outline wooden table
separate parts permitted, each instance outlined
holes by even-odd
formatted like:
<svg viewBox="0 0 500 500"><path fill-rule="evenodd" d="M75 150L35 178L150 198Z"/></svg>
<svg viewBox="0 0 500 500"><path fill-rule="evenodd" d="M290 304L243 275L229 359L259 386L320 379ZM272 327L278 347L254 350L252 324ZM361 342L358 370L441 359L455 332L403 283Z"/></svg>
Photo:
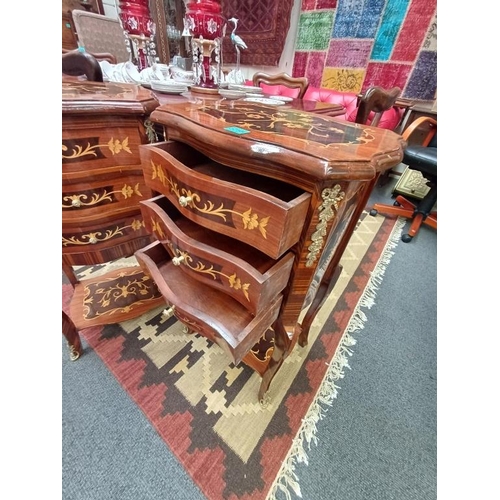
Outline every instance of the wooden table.
<svg viewBox="0 0 500 500"><path fill-rule="evenodd" d="M280 106L280 109L293 109L331 116L337 116L345 113L345 108L340 104L306 100L302 99L293 99L293 101L285 103L284 105ZM220 100L221 96L218 94L197 94L193 92L188 92L178 95L167 94L152 90L152 92L160 104L167 104L179 102L191 101L197 99L204 99L205 101L214 100ZM262 94L263 97L273 98L273 96Z"/></svg>
<svg viewBox="0 0 500 500"><path fill-rule="evenodd" d="M151 115L151 120L165 127L167 141L140 147L146 185L162 195L151 201L143 218L158 242L135 254L148 269L178 319L225 348L236 362L241 359L262 375L262 383L258 394L261 399L284 359L296 344L306 345L310 326L340 272L339 262L379 175L400 162L403 156L403 139L393 131L351 123L300 109L291 105L273 106L257 103L193 95L184 98L160 97L162 104ZM240 279L240 272L254 276L257 272L247 258L257 252L268 262L266 270L282 264L286 283L271 285L266 301L259 301L259 294L251 295L250 278ZM262 341L270 327L274 333L273 345ZM183 226L190 228L191 237L181 236ZM293 257L291 269L281 261ZM224 246L216 246L222 234L225 239ZM204 243L197 243L198 234Z"/></svg>

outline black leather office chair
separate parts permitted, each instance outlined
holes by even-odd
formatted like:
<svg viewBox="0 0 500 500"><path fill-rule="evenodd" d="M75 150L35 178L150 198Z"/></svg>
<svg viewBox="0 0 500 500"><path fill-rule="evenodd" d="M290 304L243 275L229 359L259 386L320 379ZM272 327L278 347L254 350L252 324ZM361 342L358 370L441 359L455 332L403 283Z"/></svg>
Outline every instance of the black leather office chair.
<svg viewBox="0 0 500 500"><path fill-rule="evenodd" d="M402 236L402 241L408 244L418 232L423 223L437 230L437 211L433 211L437 198L437 121L430 117L420 117L410 124L402 135L408 144L405 150L402 162L411 169L419 171L427 181L426 184L431 188L428 192L416 205L402 195L398 195L393 205L375 204L369 214L375 216L378 212L406 217L412 220L409 231ZM416 143L411 140L418 135L424 139Z"/></svg>

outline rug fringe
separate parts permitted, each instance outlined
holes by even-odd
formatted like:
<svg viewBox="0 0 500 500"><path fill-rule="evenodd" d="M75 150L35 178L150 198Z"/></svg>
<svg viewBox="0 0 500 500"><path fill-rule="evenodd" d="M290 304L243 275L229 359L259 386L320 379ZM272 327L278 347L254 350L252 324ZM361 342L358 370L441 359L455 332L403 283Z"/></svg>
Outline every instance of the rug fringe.
<svg viewBox="0 0 500 500"><path fill-rule="evenodd" d="M399 217L396 222L383 251L357 304L341 339L337 351L331 361L313 402L304 418L300 428L269 492L265 500L277 500L276 494L280 491L285 495L286 500L292 500L291 492L302 498L298 477L295 471L296 464L301 463L308 465L308 457L305 444L310 451L311 443L317 445L317 423L323 419L329 407L333 405L333 400L337 398L339 386L335 383L344 377L344 368L350 368L348 359L353 353L350 348L356 344L356 340L351 335L363 329L367 318L361 308L371 308L375 303L375 297L381 283L387 267L394 253L393 249L397 246L400 240L407 219Z"/></svg>

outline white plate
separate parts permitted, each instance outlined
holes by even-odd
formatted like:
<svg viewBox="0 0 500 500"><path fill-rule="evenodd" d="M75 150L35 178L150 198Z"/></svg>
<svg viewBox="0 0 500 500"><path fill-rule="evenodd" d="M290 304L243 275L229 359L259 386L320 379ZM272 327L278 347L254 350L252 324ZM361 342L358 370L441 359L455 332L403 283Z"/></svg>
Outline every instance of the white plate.
<svg viewBox="0 0 500 500"><path fill-rule="evenodd" d="M185 92L187 92L188 88L186 86L186 88L178 90L175 89L159 88L154 89L156 92L173 95L179 95Z"/></svg>
<svg viewBox="0 0 500 500"><path fill-rule="evenodd" d="M246 96L245 92L236 90L233 90L219 89L219 94L223 97L229 99L238 99Z"/></svg>
<svg viewBox="0 0 500 500"><path fill-rule="evenodd" d="M234 90L243 91L247 93L260 94L264 93L260 87L256 87L243 85L229 84L229 88L230 90Z"/></svg>
<svg viewBox="0 0 500 500"><path fill-rule="evenodd" d="M153 90L164 91L162 90L169 91L177 91L184 92L188 90L188 89L187 85L183 84L179 84L163 82L159 82L155 80L151 80L151 86Z"/></svg>
<svg viewBox="0 0 500 500"><path fill-rule="evenodd" d="M260 103L263 104L274 105L276 106L285 104L284 102L280 100L267 98L253 97L248 97L243 99L243 101Z"/></svg>
<svg viewBox="0 0 500 500"><path fill-rule="evenodd" d="M285 102L289 102L293 101L293 98L288 96L278 95L274 95L270 98L275 99Z"/></svg>

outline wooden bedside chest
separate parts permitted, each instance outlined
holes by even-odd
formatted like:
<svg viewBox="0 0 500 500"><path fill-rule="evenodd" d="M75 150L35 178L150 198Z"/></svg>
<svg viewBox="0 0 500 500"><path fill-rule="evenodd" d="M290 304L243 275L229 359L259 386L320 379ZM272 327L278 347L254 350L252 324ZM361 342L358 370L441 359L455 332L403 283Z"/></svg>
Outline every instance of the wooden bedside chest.
<svg viewBox="0 0 500 500"><path fill-rule="evenodd" d="M258 396L261 401L283 361L297 343L306 346L309 327L340 272L339 262L379 174L400 162L403 156L403 139L392 131L345 122L287 107L276 107L260 103L193 97L189 100L160 106L151 115L152 120L166 127L167 141L139 147L146 184L161 195L140 204L146 225L157 241L136 253L137 260L151 274L169 305L168 314L174 315L188 327L220 345L235 364L241 360L263 376Z"/></svg>
<svg viewBox="0 0 500 500"><path fill-rule="evenodd" d="M114 323L136 316L164 302L153 281L137 265L118 269L96 279L79 282L72 266L101 264L133 255L135 251L149 244L152 239L142 220L139 202L152 196L152 191L144 182L138 147L158 138L149 119L150 114L159 104L149 91L137 85L114 83L82 82L62 82L62 250L63 270L75 288L71 306L71 317L78 330L95 324Z"/></svg>

